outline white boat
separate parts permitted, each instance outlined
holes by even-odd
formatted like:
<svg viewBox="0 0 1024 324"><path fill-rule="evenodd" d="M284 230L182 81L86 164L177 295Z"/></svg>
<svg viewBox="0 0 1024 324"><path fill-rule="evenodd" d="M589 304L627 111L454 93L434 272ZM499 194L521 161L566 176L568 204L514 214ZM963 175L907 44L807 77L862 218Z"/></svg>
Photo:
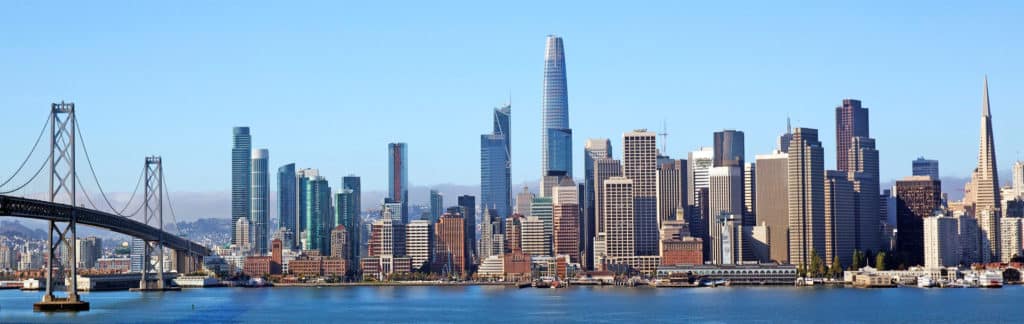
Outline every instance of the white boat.
<svg viewBox="0 0 1024 324"><path fill-rule="evenodd" d="M929 276L922 276L917 278L917 286L921 288L928 288L935 287L936 285L934 280Z"/></svg>
<svg viewBox="0 0 1024 324"><path fill-rule="evenodd" d="M1000 272L988 270L981 274L979 278L979 286L983 288L1001 288L1003 285L1003 278Z"/></svg>

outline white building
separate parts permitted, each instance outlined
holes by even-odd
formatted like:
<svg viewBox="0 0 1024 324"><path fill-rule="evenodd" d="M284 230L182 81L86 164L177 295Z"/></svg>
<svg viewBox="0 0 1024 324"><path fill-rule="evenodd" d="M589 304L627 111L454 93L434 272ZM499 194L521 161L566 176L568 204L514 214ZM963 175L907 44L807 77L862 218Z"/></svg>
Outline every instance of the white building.
<svg viewBox="0 0 1024 324"><path fill-rule="evenodd" d="M601 206L605 220L604 247L606 257L630 257L635 256L634 242L634 210L633 181L623 177L612 177L604 181L604 193Z"/></svg>
<svg viewBox="0 0 1024 324"><path fill-rule="evenodd" d="M416 270L429 265L428 263L431 253L431 228L429 220L412 220L406 227L406 255L412 260L412 268Z"/></svg>
<svg viewBox="0 0 1024 324"><path fill-rule="evenodd" d="M961 244L959 239L957 219L941 215L924 218L924 247L925 267L929 269L933 269L956 266L960 263L961 251Z"/></svg>
<svg viewBox="0 0 1024 324"><path fill-rule="evenodd" d="M541 256L548 255L549 251L547 242L549 242L549 238L545 237L544 221L535 217L526 217L522 223L521 236L522 252L532 256Z"/></svg>
<svg viewBox="0 0 1024 324"><path fill-rule="evenodd" d="M710 244L710 260L716 264L734 264L725 262L723 247L726 243L721 236L723 232L721 217L735 218L737 226L742 226L744 188L741 168L737 166L712 167L709 173L710 181L709 198L709 213L712 218L709 229ZM732 256L739 260L743 256Z"/></svg>
<svg viewBox="0 0 1024 324"><path fill-rule="evenodd" d="M1014 256L1020 256L1022 248L1022 235L1021 218L1001 218L1000 223L1001 231L1000 236L1001 240L1000 257L1000 261L1004 263L1009 263Z"/></svg>
<svg viewBox="0 0 1024 324"><path fill-rule="evenodd" d="M251 245L251 224L247 217L240 217L237 221L234 235L236 239L237 244L241 250L248 250Z"/></svg>
<svg viewBox="0 0 1024 324"><path fill-rule="evenodd" d="M502 254L497 254L486 257L479 267L477 272L477 276L481 278L491 278L495 279L504 277L504 262Z"/></svg>

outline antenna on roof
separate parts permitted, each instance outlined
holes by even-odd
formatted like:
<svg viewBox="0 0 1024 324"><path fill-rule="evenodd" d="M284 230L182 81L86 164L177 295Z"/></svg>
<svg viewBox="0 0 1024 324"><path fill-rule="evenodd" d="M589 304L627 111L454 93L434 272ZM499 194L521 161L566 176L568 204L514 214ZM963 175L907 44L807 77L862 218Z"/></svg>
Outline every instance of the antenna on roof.
<svg viewBox="0 0 1024 324"><path fill-rule="evenodd" d="M657 135L662 137L662 150L661 154L667 155L667 138L669 134L667 132L667 123L663 118L663 127L662 132L658 133Z"/></svg>

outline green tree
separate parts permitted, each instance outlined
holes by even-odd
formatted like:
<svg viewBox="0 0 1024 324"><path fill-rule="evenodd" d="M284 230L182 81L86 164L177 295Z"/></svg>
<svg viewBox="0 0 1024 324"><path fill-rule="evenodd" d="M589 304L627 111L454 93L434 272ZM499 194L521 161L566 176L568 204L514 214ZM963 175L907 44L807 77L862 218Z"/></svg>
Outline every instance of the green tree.
<svg viewBox="0 0 1024 324"><path fill-rule="evenodd" d="M859 250L855 250L853 254L852 264L851 265L850 270L856 270L861 268L864 267L865 261L864 262L865 255Z"/></svg>
<svg viewBox="0 0 1024 324"><path fill-rule="evenodd" d="M884 271L887 270L887 257L885 252L880 252L876 255L875 268L880 271Z"/></svg>
<svg viewBox="0 0 1024 324"><path fill-rule="evenodd" d="M824 273L824 264L821 258L816 251L812 249L810 254L812 254L809 268L807 269L810 277L821 277Z"/></svg>
<svg viewBox="0 0 1024 324"><path fill-rule="evenodd" d="M842 276L843 270L838 258L834 258L832 264L829 269L829 273L830 277L834 278L838 278Z"/></svg>

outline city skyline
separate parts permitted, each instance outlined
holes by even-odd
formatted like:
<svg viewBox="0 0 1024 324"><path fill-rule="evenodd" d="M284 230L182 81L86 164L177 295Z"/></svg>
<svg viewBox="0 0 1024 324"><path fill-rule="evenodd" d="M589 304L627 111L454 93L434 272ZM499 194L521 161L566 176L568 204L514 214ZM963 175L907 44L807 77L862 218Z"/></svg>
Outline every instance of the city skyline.
<svg viewBox="0 0 1024 324"><path fill-rule="evenodd" d="M889 183L910 173L909 161L921 155L941 161L944 176L968 177L974 163L966 152L974 148L971 123L947 132L934 132L934 141L916 134L904 135L897 122L913 116L928 116L937 125L948 125L974 116L978 81L987 71L992 79L995 136L1002 139L999 166L1011 166L1020 144L1014 141L1012 121L1021 118L1017 110L1024 98L1015 98L1009 89L1019 88L1020 64L1002 57L1014 57L1021 49L1007 45L976 46L971 52L958 51L916 57L932 64L955 58L969 63L949 67L938 80L923 80L927 73L910 78L909 74L922 72L926 64L909 62L910 57L946 47L932 42L932 34L917 27L886 23L876 27L841 28L833 26L829 31L861 40L886 26L900 33L861 44L866 51L887 46L906 47L892 43L910 35L922 36L919 50L885 51L907 67L893 71L873 70L890 64L876 56L860 59L830 52L841 64L817 71L822 61L795 62L777 57L802 48L817 54L827 43L819 34L806 32L812 37L808 44L794 44L794 39L781 39L793 49L756 42L750 46L765 46L771 56L763 60L733 55L710 61L719 74L708 68L685 74L692 62L705 58L699 48L715 54L730 45L709 40L711 35L724 34L736 42L751 36L735 35L720 24L735 18L726 15L721 22L702 20L669 26L680 32L695 26L714 27L706 34L694 34L701 43L688 45L652 43L655 39L674 40L673 34L658 30L621 39L622 33L644 29L649 23L621 31L584 32L591 22L561 25L554 23L518 32L487 27L483 29L508 38L503 56L516 71L476 58L469 65L488 74L508 72L509 80L485 82L464 99L433 99L418 105L403 100L366 106L363 95L354 96L346 92L371 86L338 87L347 94L335 109L315 107L308 100L325 99L319 92L265 89L259 98L272 99L258 104L249 101L249 82L225 88L220 97L204 91L184 102L148 90L126 95L72 81L41 85L27 73L46 70L37 64L55 63L47 54L23 67L15 66L5 86L21 96L0 99L2 105L15 108L9 118L20 121L9 130L13 142L32 133L33 108L64 97L79 103L84 126L114 130L91 133L101 168L97 171L111 179L104 187L127 192L134 180L115 171L132 162L98 152L120 150L141 154L158 151L176 163L166 172L181 175L228 167L220 152L224 129L244 124L252 128L259 146L273 149L272 169L285 161L296 161L299 167L319 167L331 180L350 173L363 176L367 191L384 190L383 171L378 160L380 144L395 141L409 142L415 162L409 169L411 186L479 183L475 172L456 172L476 165L475 161L449 161L432 156L474 155L476 138L486 127L422 131L420 110L458 116L456 120L479 126L510 93L517 118L513 151L520 152L512 164L512 184L538 180L540 120L541 80L537 73L544 59L539 47L544 35L556 33L565 39L569 79L574 151L580 152L587 137L617 138L622 132L641 127L659 131L662 120L668 122L668 155L680 158L698 145L711 146L710 132L723 129L742 130L747 136L746 160L770 151L787 115L793 117L795 126L820 129L823 147L835 148L830 111L846 97L858 99L872 109L873 137L880 140L882 183ZM331 127L327 130L310 130L309 138L342 139L357 135L369 144L334 152L319 152L306 145L294 145L301 139L278 125L300 125L295 118L316 114L350 124L365 124L398 111L407 116L393 125L394 132L371 132L358 127ZM151 144L120 135L137 129L148 113L174 111L186 116L204 112L203 120L171 118L157 129L189 127L190 131ZM754 71L741 72L721 66L728 60L741 67L761 66L763 72L793 63L801 82L824 83L812 87L790 80L791 87L770 86ZM151 77L175 76L166 82L174 94L197 89L178 83L184 76L171 74L166 68L199 59L191 55L181 61L157 54L154 66L142 70ZM174 190L194 192L224 191L224 172L213 172L207 177L175 177ZM311 73L306 64L282 60L285 53L273 52L258 61L296 67L298 72L282 78L304 82L325 77ZM607 41L615 38L634 50L690 53L671 60L658 53L648 62L636 62ZM992 43L1009 28L985 28L986 33L954 34L951 43ZM410 42L406 47L424 47L436 54L464 46L487 48L490 40L468 39L449 46ZM119 85L127 81L137 81L144 76L115 67L112 76L97 81L114 89L138 89ZM48 47L31 42L22 35L13 35L12 42L19 50L5 55L33 55ZM438 84L412 90L405 81L395 86L415 94L434 90L440 96L457 88L450 78ZM309 43L335 30L326 26L299 25L283 34L321 27L322 33L294 45L294 53L305 53ZM147 53L161 46L131 37L123 45L132 54ZM935 30L944 11L926 8L917 22ZM839 82L829 75L843 72L853 66L869 68ZM651 64L665 65L664 71L682 75L681 80L666 82L663 72L650 70ZM800 19L778 28L803 28L825 17ZM399 64L384 71L390 75L415 58L388 56ZM645 75L652 79L639 83L651 87L644 90L615 80L634 80ZM90 19L81 32L96 33L106 25ZM185 29L167 36L177 42L198 45L178 38L196 31ZM758 98L757 108L745 99L722 95L725 91ZM208 57L216 61L234 53L218 47ZM358 58L395 45L377 45L369 52L349 52ZM224 76L238 68L231 65L206 72ZM133 98L150 103L152 108L136 111ZM988 22L1003 27L1016 25L997 16ZM835 151L825 153L825 167L833 169ZM251 35L250 30L221 30L228 35ZM625 108L634 113L612 118L603 117ZM349 77L339 74L328 84L347 83ZM142 24L141 31L163 31L160 26ZM989 25L967 24L963 30L978 31ZM964 14L979 14L985 8L967 8ZM452 67L446 58L437 60L437 67ZM366 162L346 158L366 153ZM582 170L582 159L575 158L573 169ZM225 96L243 99L234 103L222 101ZM742 117L729 119L714 116L723 113ZM707 120L693 128L692 119ZM332 69L352 68L347 65L330 65ZM893 16L908 8L892 8ZM620 88L609 93L608 82ZM271 112L269 104L286 109ZM0 167L18 162L4 160ZM352 24L373 24L359 19ZM14 23L27 17L10 17ZM796 12L816 12L819 7ZM26 148L10 147L15 153ZM139 61L126 60L127 67ZM104 120L123 121L112 125ZM236 42L244 48L253 44Z"/></svg>

